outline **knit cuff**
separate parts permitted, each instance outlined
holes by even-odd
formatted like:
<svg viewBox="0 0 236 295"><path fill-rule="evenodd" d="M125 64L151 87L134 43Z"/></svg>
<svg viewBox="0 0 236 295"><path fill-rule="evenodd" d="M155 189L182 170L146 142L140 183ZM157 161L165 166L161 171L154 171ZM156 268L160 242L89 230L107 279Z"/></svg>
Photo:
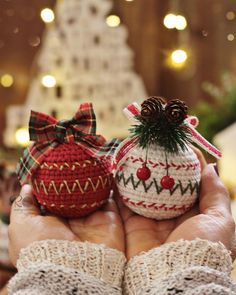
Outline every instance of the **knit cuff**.
<svg viewBox="0 0 236 295"><path fill-rule="evenodd" d="M113 286L120 287L122 282L124 265L125 265L126 259L123 253L117 250L109 248L103 245L95 244L87 242L83 242L54 240L45 240L43 241L38 241L31 244L27 247L21 250L17 264L17 268L19 272L23 271L27 268L33 266L38 263L47 262L78 270L95 277Z"/></svg>
<svg viewBox="0 0 236 295"><path fill-rule="evenodd" d="M141 290L150 288L154 282L157 283L172 274L178 271L183 270L189 267L198 266L204 266L229 274L231 273L232 263L230 253L222 243L216 243L204 240L196 239L197 240L190 241L180 240L176 242L168 243L162 246L141 254L132 258L127 264L125 271L125 281L124 279L125 294L136 294Z"/></svg>

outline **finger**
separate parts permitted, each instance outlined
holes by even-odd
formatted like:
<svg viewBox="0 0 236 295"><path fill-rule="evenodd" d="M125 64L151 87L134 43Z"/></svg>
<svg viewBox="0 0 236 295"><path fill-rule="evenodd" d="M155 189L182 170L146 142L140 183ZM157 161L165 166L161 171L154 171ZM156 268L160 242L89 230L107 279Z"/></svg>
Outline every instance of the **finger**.
<svg viewBox="0 0 236 295"><path fill-rule="evenodd" d="M114 193L115 192L111 191L110 196L105 206L103 206L101 210L106 212L110 212L108 211L113 212L119 214L119 209L114 199L113 198Z"/></svg>
<svg viewBox="0 0 236 295"><path fill-rule="evenodd" d="M195 153L196 154L201 166L201 170L203 170L207 165L206 159L205 158L203 154L199 149L192 145L190 145L190 146Z"/></svg>
<svg viewBox="0 0 236 295"><path fill-rule="evenodd" d="M193 207L188 211L176 219L176 227L183 223L185 221L194 216L198 215L199 213L199 205L198 203L193 206L195 207Z"/></svg>
<svg viewBox="0 0 236 295"><path fill-rule="evenodd" d="M117 205L120 210L124 207L124 202L123 204L122 198L117 187L118 186L114 186L113 190L113 194L112 196L115 201Z"/></svg>
<svg viewBox="0 0 236 295"><path fill-rule="evenodd" d="M231 255L233 262L236 258L236 233L235 231L234 237L232 242L231 251Z"/></svg>
<svg viewBox="0 0 236 295"><path fill-rule="evenodd" d="M20 191L20 183L18 179L16 174L13 172L12 174L11 172L10 178L11 182L11 186L10 188L11 192L16 193Z"/></svg>
<svg viewBox="0 0 236 295"><path fill-rule="evenodd" d="M201 188L200 199L200 212L209 213L209 212L213 212L215 211L217 213L221 212L223 214L231 213L230 204L230 199L229 194L227 190L221 181L214 168L214 165L210 164L205 167L202 172Z"/></svg>
<svg viewBox="0 0 236 295"><path fill-rule="evenodd" d="M40 211L34 199L32 189L30 185L24 185L21 190L20 194L15 200L12 205L11 214L10 218L11 222L14 222L20 218L21 220L23 214L26 216L33 216L40 215Z"/></svg>
<svg viewBox="0 0 236 295"><path fill-rule="evenodd" d="M119 208L119 212L121 216L123 221L125 222L132 216L136 214L130 210L124 203L121 196L120 195L117 187L115 187L113 197L116 203L118 208Z"/></svg>

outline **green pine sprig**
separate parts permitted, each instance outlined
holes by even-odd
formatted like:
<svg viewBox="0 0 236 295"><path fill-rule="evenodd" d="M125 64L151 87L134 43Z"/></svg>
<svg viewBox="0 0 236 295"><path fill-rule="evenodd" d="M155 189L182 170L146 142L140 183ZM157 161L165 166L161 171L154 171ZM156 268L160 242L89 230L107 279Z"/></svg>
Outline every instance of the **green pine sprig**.
<svg viewBox="0 0 236 295"><path fill-rule="evenodd" d="M134 125L129 129L133 136L139 136L139 143L140 147L144 148L148 148L150 144L158 145L164 148L168 152L177 154L180 150L184 151L187 149L187 145L192 142L191 140L190 131L187 125L183 123L179 125L168 122L163 116L154 122L146 121L140 116L136 116L136 119L141 123L137 125Z"/></svg>

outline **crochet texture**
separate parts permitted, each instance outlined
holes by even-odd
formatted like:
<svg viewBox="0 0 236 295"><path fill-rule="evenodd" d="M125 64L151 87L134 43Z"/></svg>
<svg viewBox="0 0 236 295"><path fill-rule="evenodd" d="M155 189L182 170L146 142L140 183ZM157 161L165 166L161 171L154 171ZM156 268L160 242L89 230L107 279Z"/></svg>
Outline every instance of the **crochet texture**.
<svg viewBox="0 0 236 295"><path fill-rule="evenodd" d="M168 154L168 163L166 163L164 149L158 146L152 146L148 150L147 166L151 171L151 177L145 181L139 180L136 174L137 170L145 162L146 150L136 146L128 152L126 156L118 165L115 178L121 196L125 204L133 211L141 215L159 220L173 218L182 214L191 208L195 202L198 196L200 179L201 178L199 161L193 151L189 148L184 152L180 150L178 155L172 154ZM175 180L175 184L173 188L169 189L165 189L161 186L160 181L166 174L167 164L169 173ZM122 145L118 149L122 147Z"/></svg>
<svg viewBox="0 0 236 295"><path fill-rule="evenodd" d="M108 159L98 159L87 154L82 147L72 143L70 144L62 144L53 149L48 155L46 155L44 160L33 176L32 183L34 190L34 192L40 204L44 206L47 210L55 214L64 216L65 217L75 217L88 215L104 204L108 199L112 185L112 175L110 172L110 163Z"/></svg>

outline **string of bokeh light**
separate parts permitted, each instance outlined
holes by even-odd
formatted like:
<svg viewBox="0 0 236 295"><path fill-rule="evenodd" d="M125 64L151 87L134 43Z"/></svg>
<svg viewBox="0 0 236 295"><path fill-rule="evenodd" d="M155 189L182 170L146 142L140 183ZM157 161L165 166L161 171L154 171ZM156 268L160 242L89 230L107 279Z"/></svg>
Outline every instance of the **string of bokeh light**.
<svg viewBox="0 0 236 295"><path fill-rule="evenodd" d="M119 16L115 15L109 15L108 17L107 15L106 22L109 27L118 27L120 25L121 21Z"/></svg>
<svg viewBox="0 0 236 295"><path fill-rule="evenodd" d="M186 51L182 49L176 49L178 50L174 50L171 55L171 58L173 62L174 63L178 65L181 65L187 61L188 56Z"/></svg>
<svg viewBox="0 0 236 295"><path fill-rule="evenodd" d="M185 17L181 15L176 15L172 13L168 13L164 18L163 23L166 28L171 29L184 30L187 26L187 21Z"/></svg>
<svg viewBox="0 0 236 295"><path fill-rule="evenodd" d="M55 17L53 10L49 8L44 8L43 10L42 8L40 15L42 19L45 23L50 23L54 21Z"/></svg>
<svg viewBox="0 0 236 295"><path fill-rule="evenodd" d="M7 73L3 75L2 74L0 81L1 85L5 88L10 88L14 83L14 79L12 75Z"/></svg>
<svg viewBox="0 0 236 295"><path fill-rule="evenodd" d="M26 127L22 127L18 129L15 134L15 139L18 145L22 147L26 147L28 146L30 142L28 128Z"/></svg>
<svg viewBox="0 0 236 295"><path fill-rule="evenodd" d="M47 88L51 88L55 87L57 82L55 77L52 75L44 75L41 80L42 85Z"/></svg>
<svg viewBox="0 0 236 295"><path fill-rule="evenodd" d="M171 52L170 53L167 58L166 63L167 61L167 66L173 69L180 70L185 67L186 63L188 59L188 54L186 50L182 49L178 48L180 49L176 49Z"/></svg>

